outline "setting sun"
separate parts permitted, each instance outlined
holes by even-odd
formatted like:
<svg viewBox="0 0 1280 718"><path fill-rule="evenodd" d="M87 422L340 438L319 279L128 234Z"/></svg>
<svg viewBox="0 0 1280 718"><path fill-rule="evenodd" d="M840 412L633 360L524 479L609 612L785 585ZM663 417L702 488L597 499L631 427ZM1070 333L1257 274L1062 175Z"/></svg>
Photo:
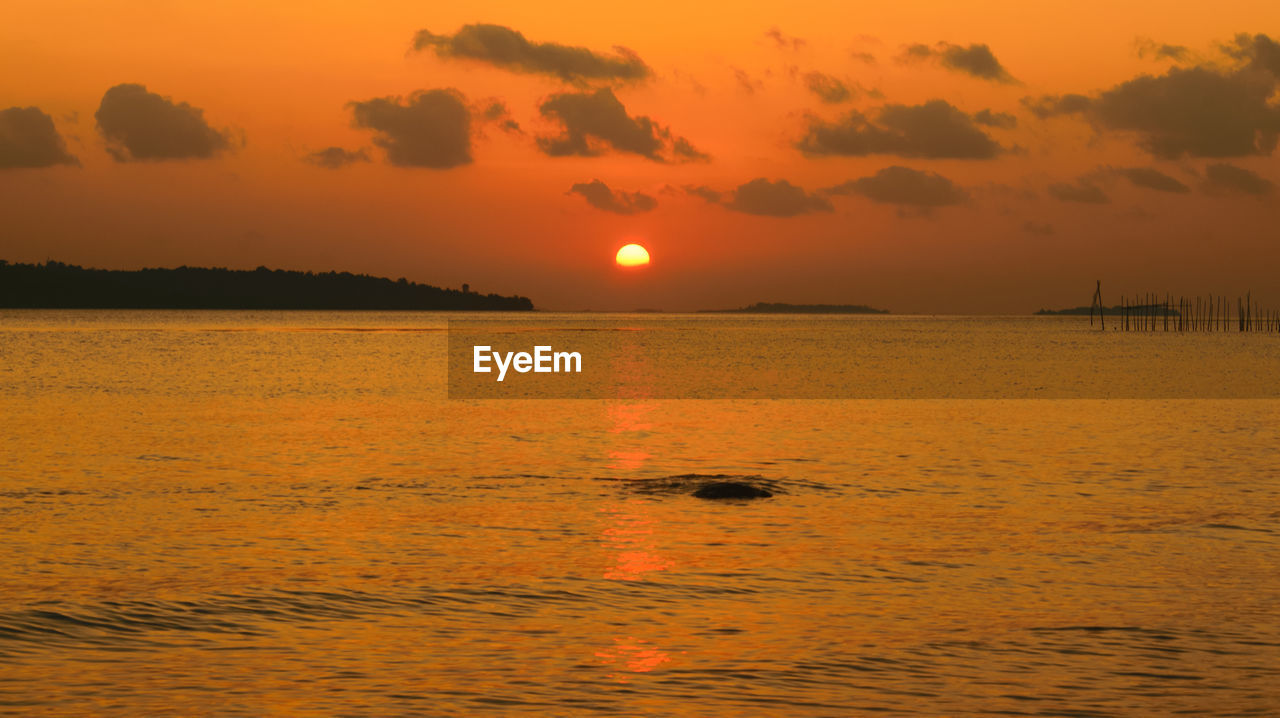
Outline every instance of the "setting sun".
<svg viewBox="0 0 1280 718"><path fill-rule="evenodd" d="M616 263L622 267L636 267L650 264L650 256L647 250L641 245L632 243L626 245L619 249L616 255Z"/></svg>

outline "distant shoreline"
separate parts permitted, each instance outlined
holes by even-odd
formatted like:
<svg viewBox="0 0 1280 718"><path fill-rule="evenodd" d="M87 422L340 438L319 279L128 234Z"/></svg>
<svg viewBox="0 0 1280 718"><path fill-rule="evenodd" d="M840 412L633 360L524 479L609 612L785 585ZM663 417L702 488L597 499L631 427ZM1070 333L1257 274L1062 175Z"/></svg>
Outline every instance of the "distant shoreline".
<svg viewBox="0 0 1280 718"><path fill-rule="evenodd" d="M863 305L804 304L774 303L768 303L760 302L749 306L735 309L700 310L700 313L775 313L798 314L890 314L889 310L875 308Z"/></svg>
<svg viewBox="0 0 1280 718"><path fill-rule="evenodd" d="M1092 308L1083 306L1078 307L1054 310L1040 309L1032 315L1037 316L1088 316L1092 314L1102 314L1119 317L1124 315L1124 308L1117 306L1100 309L1096 306ZM1165 312L1164 306L1157 306L1152 311L1155 316L1163 316ZM1168 311L1168 316L1178 316L1179 312L1171 307Z"/></svg>
<svg viewBox="0 0 1280 718"><path fill-rule="evenodd" d="M55 262L40 264L12 264L0 259L0 308L14 309L320 310L533 311L533 303L526 297L475 293L465 284L461 290L347 272L315 273L274 269L238 270L181 266L174 269L110 270L86 268Z"/></svg>

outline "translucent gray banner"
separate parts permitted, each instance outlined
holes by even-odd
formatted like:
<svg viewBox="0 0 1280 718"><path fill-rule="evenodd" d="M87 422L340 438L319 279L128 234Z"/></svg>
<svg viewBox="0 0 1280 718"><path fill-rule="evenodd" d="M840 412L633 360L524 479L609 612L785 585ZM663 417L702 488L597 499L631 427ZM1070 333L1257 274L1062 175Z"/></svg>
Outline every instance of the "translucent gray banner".
<svg viewBox="0 0 1280 718"><path fill-rule="evenodd" d="M448 390L451 399L1075 399L1280 398L1280 336L1273 334L1131 333L1091 328L1086 317L1001 318L707 314L679 315L508 314L448 321Z"/></svg>

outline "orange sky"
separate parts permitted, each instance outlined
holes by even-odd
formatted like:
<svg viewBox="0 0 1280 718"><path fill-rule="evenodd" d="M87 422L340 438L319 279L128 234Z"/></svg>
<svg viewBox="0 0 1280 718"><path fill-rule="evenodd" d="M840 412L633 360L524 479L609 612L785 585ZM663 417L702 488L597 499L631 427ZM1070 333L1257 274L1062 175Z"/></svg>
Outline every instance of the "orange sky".
<svg viewBox="0 0 1280 718"><path fill-rule="evenodd" d="M49 117L73 161L31 168L4 161L32 140L0 125L0 257L12 261L56 260L98 267L205 265L353 271L528 296L545 309L714 308L763 301L865 303L902 312L1025 313L1041 307L1086 304L1098 277L1109 302L1123 292L1242 293L1280 302L1280 189L1280 169L1268 140L1280 128L1279 83L1265 42L1234 58L1220 49L1240 33L1280 37L1280 7L1273 2L1172 3L789 3L785 10L732 3L468 3L466 8L391 1L371 9L352 3L99 3L7 2L0 43L0 109L34 107ZM376 129L354 127L354 103L442 88L457 89L471 114L468 162L448 169L390 164ZM518 72L486 61L411 50L418 30L449 37L474 22L504 26L528 39L617 59L613 46L629 47L651 71L645 79L565 79L552 73ZM796 147L815 123L834 126L856 109L878 130L897 132L884 106L917 107L943 99L1001 150L989 158L949 158L908 143L822 157ZM646 116L710 157L708 161L657 161L592 137L597 156L547 156L537 139L559 136L568 125L538 109L555 95L593 92L609 86L631 118ZM107 90L133 82L175 104L189 103L227 147L204 156L117 160L108 150L115 138L94 119ZM1197 123L1189 131L1167 107L1145 107L1146 95L1107 100L1104 94L1144 74L1159 84L1193 72L1210 73L1225 87L1271 88L1253 116L1190 91L1177 96ZM930 207L906 195L878 202L875 181L843 194L824 191L896 166L949 181L954 197ZM813 206L788 216L749 213L741 185L760 178L799 186ZM593 181L652 198L652 208L629 214L600 210L570 188ZM1007 74L1002 79L948 64L946 50L985 44ZM1023 100L1071 93L1092 98L1087 111L1038 117ZM631 240L648 246L655 263L642 273L620 273L611 266L615 250ZM804 82L817 71L853 90L848 101L824 103ZM304 160L329 146L364 153L368 159L332 170ZM1258 141L1244 150L1205 150L1248 119ZM1124 171L1154 170L1183 188L1166 192L1137 184ZM479 119L483 105L502 101L519 131ZM1011 114L1014 127L973 124L976 112ZM1150 148L1168 128L1184 134L1163 154ZM1138 50L1158 44L1182 47L1172 58ZM930 148L941 129L906 130ZM903 60L907 45L924 44L929 57ZM689 193L691 186L717 190L719 204Z"/></svg>

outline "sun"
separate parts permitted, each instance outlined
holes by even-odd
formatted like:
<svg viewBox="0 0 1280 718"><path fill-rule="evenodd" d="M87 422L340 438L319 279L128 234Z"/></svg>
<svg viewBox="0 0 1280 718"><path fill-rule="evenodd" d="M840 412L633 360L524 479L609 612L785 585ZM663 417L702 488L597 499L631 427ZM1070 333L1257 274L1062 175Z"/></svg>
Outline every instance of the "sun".
<svg viewBox="0 0 1280 718"><path fill-rule="evenodd" d="M631 243L620 248L617 253L615 260L618 266L623 267L638 267L650 264L650 256L647 250L642 246L638 244Z"/></svg>

